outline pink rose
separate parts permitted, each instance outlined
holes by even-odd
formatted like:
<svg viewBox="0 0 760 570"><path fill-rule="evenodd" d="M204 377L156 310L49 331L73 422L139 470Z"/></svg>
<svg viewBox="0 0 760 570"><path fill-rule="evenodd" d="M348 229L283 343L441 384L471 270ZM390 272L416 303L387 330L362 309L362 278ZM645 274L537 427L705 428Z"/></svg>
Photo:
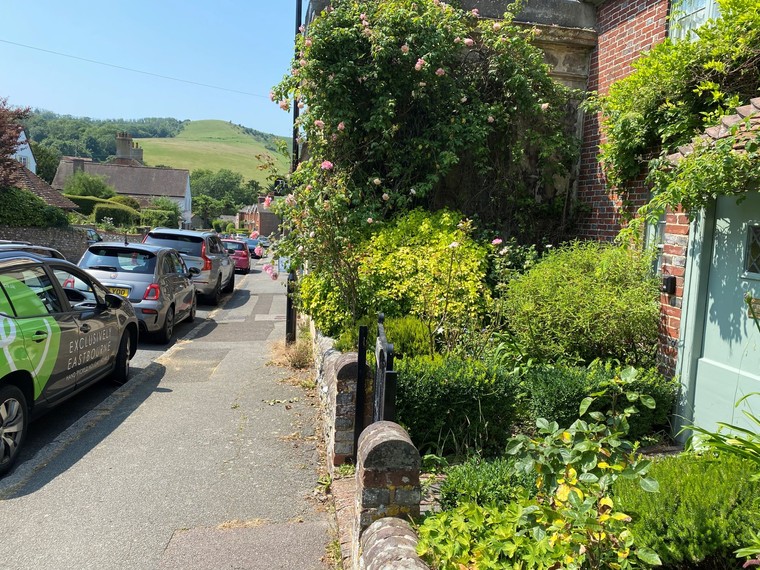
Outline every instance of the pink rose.
<svg viewBox="0 0 760 570"><path fill-rule="evenodd" d="M290 104L289 100L285 99L284 99L279 102L279 106L282 110L289 111L290 105Z"/></svg>
<svg viewBox="0 0 760 570"><path fill-rule="evenodd" d="M345 130L345 126L344 122L341 121L337 126L337 128L339 131L343 131Z"/></svg>
<svg viewBox="0 0 760 570"><path fill-rule="evenodd" d="M435 73L438 77L445 75L445 70L441 68L438 68Z"/></svg>
<svg viewBox="0 0 760 570"><path fill-rule="evenodd" d="M321 163L321 168L324 170L330 170L334 167L333 163L327 160L326 160Z"/></svg>
<svg viewBox="0 0 760 570"><path fill-rule="evenodd" d="M304 44L307 47L311 47L313 43L311 38L306 38Z"/></svg>
<svg viewBox="0 0 760 570"><path fill-rule="evenodd" d="M424 59L423 58L419 58L416 63L415 66L415 70L419 71L422 70L422 69L426 63Z"/></svg>
<svg viewBox="0 0 760 570"><path fill-rule="evenodd" d="M263 257L264 253L263 247L259 245L257 245L254 249L254 251L255 255L259 257Z"/></svg>
<svg viewBox="0 0 760 570"><path fill-rule="evenodd" d="M401 49L402 53L407 54L409 51L409 47L406 43L402 45L400 49Z"/></svg>
<svg viewBox="0 0 760 570"><path fill-rule="evenodd" d="M366 219L368 224L372 224L374 220L372 220L374 219L370 217Z"/></svg>
<svg viewBox="0 0 760 570"><path fill-rule="evenodd" d="M470 38L465 38L464 43L467 47L472 47L474 44L474 40Z"/></svg>
<svg viewBox="0 0 760 570"><path fill-rule="evenodd" d="M264 206L268 208L271 204L272 202L272 197L267 195L263 202Z"/></svg>
<svg viewBox="0 0 760 570"><path fill-rule="evenodd" d="M250 235L251 238L254 239L259 237L259 232L254 230Z"/></svg>
<svg viewBox="0 0 760 570"><path fill-rule="evenodd" d="M318 128L320 129L324 128L325 124L322 120L317 119L317 120L314 121L314 125Z"/></svg>
<svg viewBox="0 0 760 570"><path fill-rule="evenodd" d="M292 194L288 194L286 198L285 199L285 203L289 206L295 206L296 202L295 196Z"/></svg>
<svg viewBox="0 0 760 570"><path fill-rule="evenodd" d="M488 116L487 120L489 124L490 123L493 123L495 120L493 116Z"/></svg>
<svg viewBox="0 0 760 570"><path fill-rule="evenodd" d="M273 273L274 269L274 267L270 264L265 264L262 269L264 269L262 270L270 275Z"/></svg>
<svg viewBox="0 0 760 570"><path fill-rule="evenodd" d="M278 273L279 272L273 271L270 275L272 280L277 280L279 276Z"/></svg>
<svg viewBox="0 0 760 570"><path fill-rule="evenodd" d="M492 240L491 244L494 245L499 245L503 243L503 240L499 238L496 238Z"/></svg>
<svg viewBox="0 0 760 570"><path fill-rule="evenodd" d="M299 61L299 65L302 67L304 67L308 65L308 63L306 59L302 59Z"/></svg>
<svg viewBox="0 0 760 570"><path fill-rule="evenodd" d="M382 195L382 199L385 201L388 201L390 198L389 194L385 193Z"/></svg>

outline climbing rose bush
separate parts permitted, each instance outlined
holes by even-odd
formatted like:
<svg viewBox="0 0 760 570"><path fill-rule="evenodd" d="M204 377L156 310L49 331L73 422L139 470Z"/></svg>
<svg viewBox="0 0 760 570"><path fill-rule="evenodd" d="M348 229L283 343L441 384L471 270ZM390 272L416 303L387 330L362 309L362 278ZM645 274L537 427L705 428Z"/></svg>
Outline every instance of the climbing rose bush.
<svg viewBox="0 0 760 570"><path fill-rule="evenodd" d="M574 155L564 131L566 92L549 77L540 51L529 43L532 33L513 26L508 12L503 22L481 21L475 13L463 11L438 0L343 1L322 12L299 36L291 71L271 93L272 100L288 110L290 99L298 106L300 137L308 143L308 157L291 176L291 195L277 208L290 226L290 234L280 249L298 265L307 260L311 271L327 272L338 287L347 309L356 317L362 310L357 278L359 245L378 224L417 206L430 207L434 192L456 165L465 162L480 182L492 184L493 200L530 189L523 186L528 177L519 175L528 155L538 157L540 178L550 180L565 173Z"/></svg>

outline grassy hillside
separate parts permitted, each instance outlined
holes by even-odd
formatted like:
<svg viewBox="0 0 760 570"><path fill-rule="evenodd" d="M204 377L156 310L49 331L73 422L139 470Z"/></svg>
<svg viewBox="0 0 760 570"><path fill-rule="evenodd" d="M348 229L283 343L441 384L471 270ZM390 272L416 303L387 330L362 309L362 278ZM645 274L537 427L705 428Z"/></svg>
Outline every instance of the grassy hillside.
<svg viewBox="0 0 760 570"><path fill-rule="evenodd" d="M265 183L268 172L258 169L261 162L256 156L266 154L274 158L278 173L287 173L290 161L276 150L275 141L277 137L254 131L227 122L216 120L204 120L187 122L180 134L173 138L140 138L135 140L144 150L144 163L149 166L161 165L190 170L203 169L213 170L226 169L241 173L246 180L253 179Z"/></svg>

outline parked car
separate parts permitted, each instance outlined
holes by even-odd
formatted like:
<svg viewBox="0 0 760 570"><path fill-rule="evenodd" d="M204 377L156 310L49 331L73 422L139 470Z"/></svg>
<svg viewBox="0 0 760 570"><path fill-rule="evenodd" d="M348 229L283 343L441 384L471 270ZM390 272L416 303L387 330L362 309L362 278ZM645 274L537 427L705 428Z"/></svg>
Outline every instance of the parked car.
<svg viewBox="0 0 760 570"><path fill-rule="evenodd" d="M201 272L196 268L188 268L177 251L172 248L151 245L101 242L88 248L79 261L78 265L96 278L112 292L128 299L134 307L142 332L151 333L159 342L166 343L172 338L175 325L186 319L191 322L195 319L197 302L192 276Z"/></svg>
<svg viewBox="0 0 760 570"><path fill-rule="evenodd" d="M259 244L266 249L267 248L271 246L271 242L268 236L259 236L258 241L259 239Z"/></svg>
<svg viewBox="0 0 760 570"><path fill-rule="evenodd" d="M138 337L138 322L131 304L126 299L111 293L99 281L76 266L64 260L43 257L27 251L2 251L0 255L0 346L4 355L0 360L0 474L7 472L13 465L24 442L29 422L51 407L59 405L79 391L108 376L122 384L129 377L129 362L136 352ZM65 280L78 280L82 290L63 287Z"/></svg>
<svg viewBox="0 0 760 570"><path fill-rule="evenodd" d="M87 227L86 231L88 246L103 241L103 239L97 231Z"/></svg>
<svg viewBox="0 0 760 570"><path fill-rule="evenodd" d="M42 257L65 259L65 256L57 250L46 246L35 245L28 242L11 242L3 240L0 244L0 252L5 251L21 251L38 254Z"/></svg>
<svg viewBox="0 0 760 570"><path fill-rule="evenodd" d="M259 245L259 241L258 238L246 238L245 241L248 247L251 258L258 259L262 256L256 253L256 249Z"/></svg>
<svg viewBox="0 0 760 570"><path fill-rule="evenodd" d="M247 243L245 241L234 239L223 239L222 241L224 245L234 262L236 270L240 270L244 274L248 274L250 271L250 254Z"/></svg>
<svg viewBox="0 0 760 570"><path fill-rule="evenodd" d="M235 269L234 264L217 234L213 232L208 232L167 228L155 228L145 236L143 243L157 245L174 248L179 252L188 268L196 267L200 272L193 277L193 282L199 295L201 295L214 305L220 303L221 292L230 292L234 291Z"/></svg>

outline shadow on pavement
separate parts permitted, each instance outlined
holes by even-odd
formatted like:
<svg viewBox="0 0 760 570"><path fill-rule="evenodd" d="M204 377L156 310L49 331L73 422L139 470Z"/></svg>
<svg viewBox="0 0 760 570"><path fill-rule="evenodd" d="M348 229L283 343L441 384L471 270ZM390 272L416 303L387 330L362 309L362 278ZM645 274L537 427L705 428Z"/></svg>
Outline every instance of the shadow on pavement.
<svg viewBox="0 0 760 570"><path fill-rule="evenodd" d="M74 465L121 424L155 391L162 390L158 386L165 373L165 367L155 362L138 372L133 371L128 382L121 387L105 380L76 396L31 424L25 445L14 468L0 480L0 498L5 499L23 496L39 490Z"/></svg>

